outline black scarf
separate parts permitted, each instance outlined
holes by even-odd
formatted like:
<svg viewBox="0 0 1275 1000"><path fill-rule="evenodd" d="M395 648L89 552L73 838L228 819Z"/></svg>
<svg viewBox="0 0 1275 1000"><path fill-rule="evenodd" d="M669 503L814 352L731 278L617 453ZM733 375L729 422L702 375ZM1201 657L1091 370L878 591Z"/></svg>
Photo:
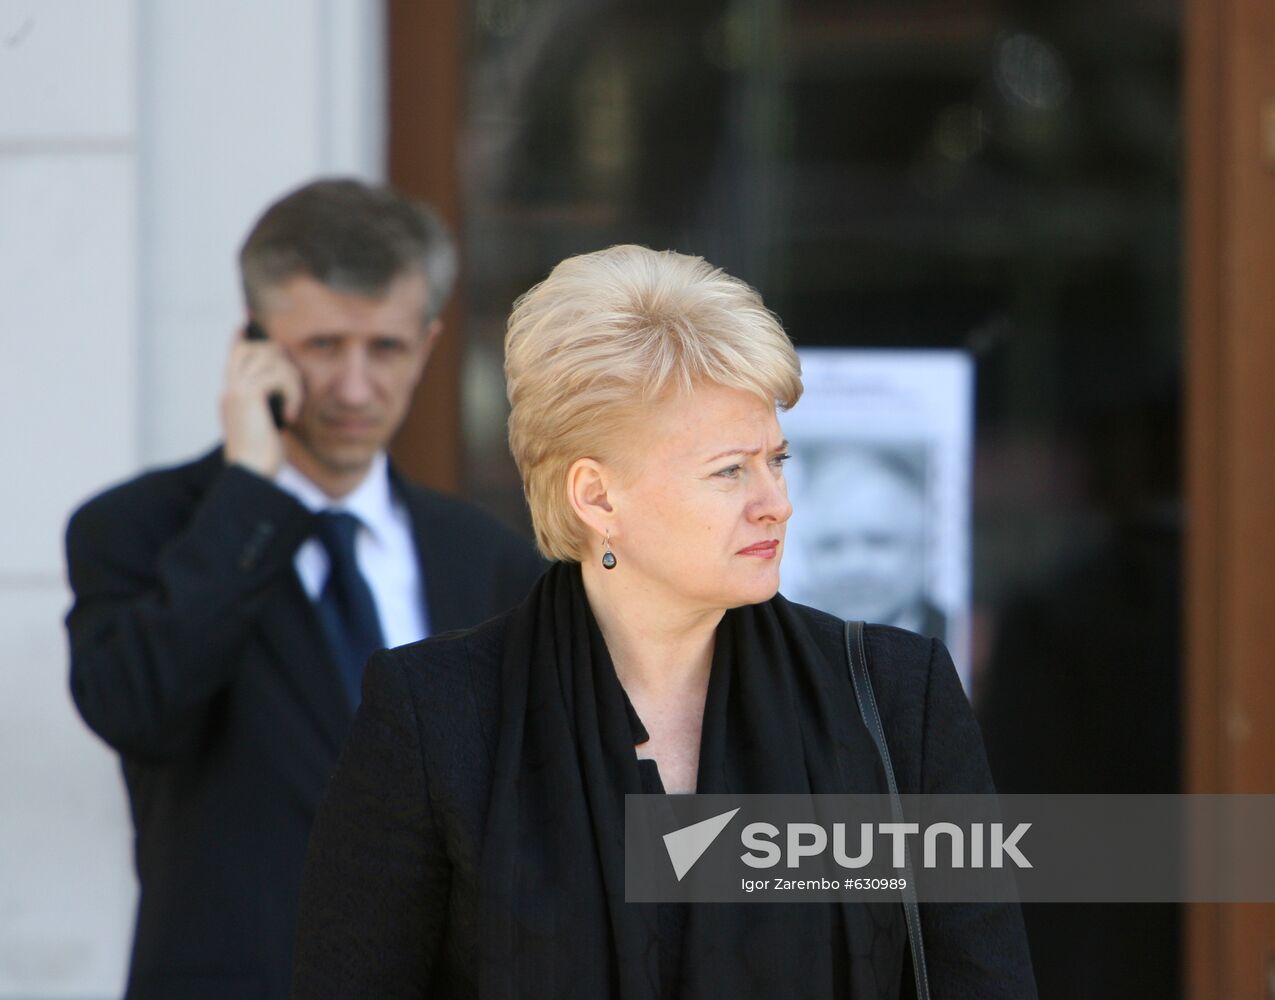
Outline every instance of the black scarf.
<svg viewBox="0 0 1275 1000"><path fill-rule="evenodd" d="M624 903L624 794L643 792L629 720L629 705L586 599L578 564L557 564L545 574L509 621L502 661L500 731L482 855L478 981L481 1000L570 998L574 1000L660 1000L659 922L656 905ZM843 656L833 665L792 605L778 595L769 602L727 611L717 630L701 739L697 790L702 793L885 793L885 786L873 745L857 718ZM677 998L741 997L876 1000L898 996L906 934L898 904L754 904L694 904L687 908Z"/></svg>

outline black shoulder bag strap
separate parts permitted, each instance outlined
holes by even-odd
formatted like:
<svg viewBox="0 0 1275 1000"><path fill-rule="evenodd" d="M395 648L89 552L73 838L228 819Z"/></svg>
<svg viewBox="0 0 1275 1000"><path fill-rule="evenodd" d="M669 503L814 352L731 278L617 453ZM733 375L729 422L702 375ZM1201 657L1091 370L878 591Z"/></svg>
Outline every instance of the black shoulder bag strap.
<svg viewBox="0 0 1275 1000"><path fill-rule="evenodd" d="M864 623L860 621L846 621L844 634L851 679L861 718L876 747L884 770L891 799L892 820L899 823L904 820L901 802L879 712L867 668L866 649L864 643ZM915 977L917 1000L930 1000L930 996L914 877L909 855L905 847L903 874L907 882L902 897Z"/></svg>

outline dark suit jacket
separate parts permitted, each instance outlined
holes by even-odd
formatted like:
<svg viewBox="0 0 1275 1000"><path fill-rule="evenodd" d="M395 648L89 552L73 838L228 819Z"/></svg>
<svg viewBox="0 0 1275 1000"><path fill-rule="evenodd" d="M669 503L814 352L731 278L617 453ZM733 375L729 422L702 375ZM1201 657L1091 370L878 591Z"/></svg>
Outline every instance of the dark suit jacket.
<svg viewBox="0 0 1275 1000"><path fill-rule="evenodd" d="M129 999L277 998L287 994L303 859L312 818L353 716L313 611L293 568L294 553L309 534L310 515L296 500L247 470L225 466L217 450L193 463L144 475L92 499L72 517L66 534L69 575L75 598L69 617L72 693L83 718L121 757L136 831L135 856L141 891L129 980ZM543 567L528 544L478 510L396 478L393 485L410 512L425 584L428 620L436 632L474 625L518 603Z"/></svg>
<svg viewBox="0 0 1275 1000"><path fill-rule="evenodd" d="M338 1000L342 998L473 998L476 994L480 858L499 719L499 666L507 615L477 628L376 654L365 673L363 703L315 823L302 898L293 1000ZM887 626L868 626L864 641L900 793L989 793L993 790L978 728L943 644ZM935 1000L1032 1000L1036 995L1020 913L1016 905L929 904L920 908L932 993ZM840 619L803 607L812 634L826 652L830 689L841 692L835 703L847 727L862 726L848 674ZM912 996L911 972L906 970L900 996Z"/></svg>

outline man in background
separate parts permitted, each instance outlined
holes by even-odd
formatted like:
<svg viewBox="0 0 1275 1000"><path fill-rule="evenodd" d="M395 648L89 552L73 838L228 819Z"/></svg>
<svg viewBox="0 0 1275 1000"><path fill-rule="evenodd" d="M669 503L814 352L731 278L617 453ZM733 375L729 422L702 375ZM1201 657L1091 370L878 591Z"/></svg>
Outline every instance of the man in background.
<svg viewBox="0 0 1275 1000"><path fill-rule="evenodd" d="M129 1000L287 996L297 901L311 820L359 699L361 667L372 650L479 623L520 601L542 567L531 546L478 510L410 483L387 460L386 447L401 423L442 327L439 318L456 276L456 249L433 210L353 180L325 180L306 185L268 208L248 236L239 259L250 321L230 345L221 400L222 444L188 464L144 474L89 501L71 517L65 542L74 603L68 615L72 694L86 723L119 753L131 803L140 896L128 985Z"/></svg>

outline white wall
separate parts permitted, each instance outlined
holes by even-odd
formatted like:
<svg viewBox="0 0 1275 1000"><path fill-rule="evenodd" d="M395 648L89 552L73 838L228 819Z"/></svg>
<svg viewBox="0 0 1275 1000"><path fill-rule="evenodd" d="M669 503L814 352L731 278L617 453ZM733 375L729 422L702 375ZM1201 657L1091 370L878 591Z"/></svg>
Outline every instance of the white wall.
<svg viewBox="0 0 1275 1000"><path fill-rule="evenodd" d="M375 0L0 0L0 459L7 474L0 501L0 746L0 998L107 998L122 992L134 901L127 808L114 756L83 727L68 698L62 617L69 602L61 556L61 532L68 513L87 495L148 465L179 460L210 445L217 437L216 400L225 346L242 313L233 266L238 244L255 215L276 195L318 173L347 173L378 179L383 173L383 12Z"/></svg>

